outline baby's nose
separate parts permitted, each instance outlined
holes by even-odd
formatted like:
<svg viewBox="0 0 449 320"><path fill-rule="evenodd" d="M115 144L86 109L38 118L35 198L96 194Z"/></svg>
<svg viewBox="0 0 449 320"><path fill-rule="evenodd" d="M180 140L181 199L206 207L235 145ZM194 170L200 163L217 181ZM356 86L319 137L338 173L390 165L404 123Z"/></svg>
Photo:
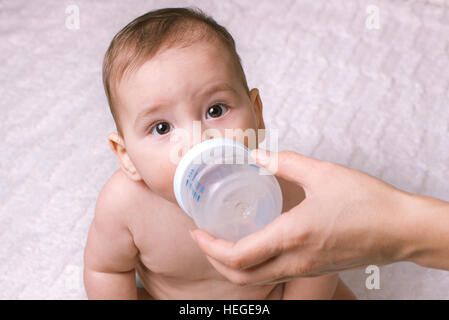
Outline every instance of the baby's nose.
<svg viewBox="0 0 449 320"><path fill-rule="evenodd" d="M197 135L196 137L192 130L188 130L184 128L176 128L172 134L171 138L170 138L172 143L179 146L182 146L183 151L186 152L192 148L192 147L201 142L201 132L198 137Z"/></svg>

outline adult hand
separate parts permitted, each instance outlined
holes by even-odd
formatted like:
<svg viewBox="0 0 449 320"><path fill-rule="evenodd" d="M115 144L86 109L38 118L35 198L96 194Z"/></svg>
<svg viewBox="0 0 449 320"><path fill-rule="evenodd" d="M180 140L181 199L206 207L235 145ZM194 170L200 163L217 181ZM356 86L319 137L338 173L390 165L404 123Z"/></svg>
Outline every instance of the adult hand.
<svg viewBox="0 0 449 320"><path fill-rule="evenodd" d="M298 206L283 214L263 229L246 237L235 243L216 238L203 230L197 229L192 232L192 237L206 254L209 261L217 270L231 281L241 285L283 282L293 277L304 276L318 276L373 264L381 265L399 261L409 260L427 266L449 268L448 238L449 216L448 204L442 201L414 195L400 190L365 173L336 164L312 159L290 151L275 153L262 150L254 150L252 154L257 164L266 168L273 167L277 156L278 169L275 175L296 183L304 189L306 197ZM440 245L433 241L430 235L436 233L440 241ZM426 224L430 219L435 220L433 225Z"/></svg>

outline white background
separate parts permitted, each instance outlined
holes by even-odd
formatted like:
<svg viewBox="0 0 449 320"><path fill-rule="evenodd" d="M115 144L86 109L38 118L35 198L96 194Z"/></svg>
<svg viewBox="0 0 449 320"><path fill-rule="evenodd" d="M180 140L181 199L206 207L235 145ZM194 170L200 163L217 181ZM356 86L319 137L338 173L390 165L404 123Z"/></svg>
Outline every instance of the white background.
<svg viewBox="0 0 449 320"><path fill-rule="evenodd" d="M101 62L110 40L124 25L145 12L161 7L195 5L210 14L234 36L250 86L260 88L266 125L280 130L281 149L291 149L316 158L335 162L364 171L404 190L449 200L449 5L443 1L331 1L327 0L231 1L10 1L0 2L0 206L0 299L82 299L86 297L82 282L83 251L98 192L118 166L105 138L114 128L101 82ZM381 267L380 290L367 290L364 269L342 273L342 278L360 299L449 299L449 272L420 268L408 262ZM72 31L66 27L66 6L75 4L79 7L80 28ZM368 4L379 7L379 29L370 29L365 26Z"/></svg>

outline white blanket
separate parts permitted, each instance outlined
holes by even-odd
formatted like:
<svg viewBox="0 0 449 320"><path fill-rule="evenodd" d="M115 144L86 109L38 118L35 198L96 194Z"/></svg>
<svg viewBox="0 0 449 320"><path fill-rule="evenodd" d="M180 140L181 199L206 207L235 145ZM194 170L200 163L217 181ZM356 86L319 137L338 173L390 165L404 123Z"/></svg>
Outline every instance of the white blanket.
<svg viewBox="0 0 449 320"><path fill-rule="evenodd" d="M102 87L101 66L103 55L114 34L135 17L155 8L194 5L210 14L233 34L251 87L259 87L264 107L266 125L280 130L281 149L291 149L316 158L335 162L364 171L404 190L449 200L449 4L443 0L425 1L292 0L214 1L9 1L0 2L0 122L0 299L82 299L86 297L82 283L83 251L97 196L104 183L119 166L105 138L114 128ZM362 269L342 273L342 278L360 299L380 299L449 299L449 277L447 272L422 268L410 263L398 263L380 268L380 290L370 290L364 285L368 274ZM74 10L65 10L73 4L79 8L79 30L66 20Z"/></svg>

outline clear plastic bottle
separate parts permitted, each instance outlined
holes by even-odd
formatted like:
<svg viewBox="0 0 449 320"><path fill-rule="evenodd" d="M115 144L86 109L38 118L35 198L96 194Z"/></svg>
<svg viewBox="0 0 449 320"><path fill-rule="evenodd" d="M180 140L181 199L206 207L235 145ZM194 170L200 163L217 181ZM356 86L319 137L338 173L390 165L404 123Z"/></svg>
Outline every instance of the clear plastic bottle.
<svg viewBox="0 0 449 320"><path fill-rule="evenodd" d="M198 227L207 231L217 237L232 241L236 241L250 234L263 228L282 213L282 193L277 179L266 170L255 165L251 161L248 149L242 144L234 140L221 138L217 138L204 141L190 149L181 160L175 173L174 182L174 192L179 205L194 221ZM260 174L261 170L266 174Z"/></svg>

